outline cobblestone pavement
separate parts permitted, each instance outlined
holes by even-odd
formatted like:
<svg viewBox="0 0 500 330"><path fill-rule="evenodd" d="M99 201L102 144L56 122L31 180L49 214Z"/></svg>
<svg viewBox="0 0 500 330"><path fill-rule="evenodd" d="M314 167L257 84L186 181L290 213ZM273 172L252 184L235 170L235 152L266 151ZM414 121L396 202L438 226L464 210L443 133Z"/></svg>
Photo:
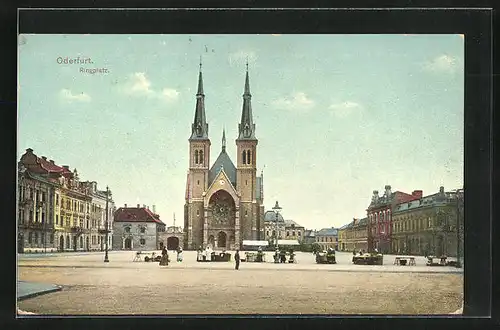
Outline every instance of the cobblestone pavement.
<svg viewBox="0 0 500 330"><path fill-rule="evenodd" d="M349 264L353 254L338 253L336 265L316 265L312 254L297 253L298 264L242 263L239 271L234 271L234 262L224 263L199 263L195 261L195 252L185 250L183 263L172 262L168 267L160 267L157 263L133 262L134 252L112 251L109 255L110 263L103 263L103 254L63 255L47 258L19 258L18 280L58 284L63 286L62 291L24 300L18 303L20 310L43 314L221 314L403 314L451 314L462 306L463 292L463 273L458 269L447 267L427 267L417 259L417 266L392 266L393 258L384 260L385 266L360 266Z"/></svg>

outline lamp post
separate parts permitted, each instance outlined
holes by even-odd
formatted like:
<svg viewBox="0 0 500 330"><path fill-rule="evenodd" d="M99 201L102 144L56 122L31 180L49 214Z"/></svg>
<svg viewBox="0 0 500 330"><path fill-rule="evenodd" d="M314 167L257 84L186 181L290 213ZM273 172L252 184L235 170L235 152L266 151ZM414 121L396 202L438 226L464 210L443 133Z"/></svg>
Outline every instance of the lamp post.
<svg viewBox="0 0 500 330"><path fill-rule="evenodd" d="M106 239L105 246L105 255L104 262L109 262L108 253L108 217L109 211L108 207L109 193L109 188L107 185L106 190L106 213L105 218L106 226L105 241Z"/></svg>
<svg viewBox="0 0 500 330"><path fill-rule="evenodd" d="M276 201L275 206L272 208L275 213L276 218L275 221L275 227L276 245L277 250L278 248L278 227L279 213L282 208L279 206L278 201Z"/></svg>

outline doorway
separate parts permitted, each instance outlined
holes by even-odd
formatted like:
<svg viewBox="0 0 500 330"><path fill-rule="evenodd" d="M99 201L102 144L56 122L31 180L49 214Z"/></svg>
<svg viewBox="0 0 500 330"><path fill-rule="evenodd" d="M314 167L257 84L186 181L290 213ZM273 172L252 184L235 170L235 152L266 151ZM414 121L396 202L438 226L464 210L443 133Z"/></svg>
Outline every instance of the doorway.
<svg viewBox="0 0 500 330"><path fill-rule="evenodd" d="M64 237L65 236L61 235L59 241L59 249L62 253L64 250Z"/></svg>
<svg viewBox="0 0 500 330"><path fill-rule="evenodd" d="M221 232L218 233L217 246L217 247L221 248L225 248L226 246L227 237L226 233L221 231Z"/></svg>
<svg viewBox="0 0 500 330"><path fill-rule="evenodd" d="M124 248L126 249L130 249L128 250L132 249L132 241L130 237L129 237L125 239L124 244Z"/></svg>
<svg viewBox="0 0 500 330"><path fill-rule="evenodd" d="M170 250L177 250L179 246L179 238L175 236L172 236L167 238L167 249Z"/></svg>

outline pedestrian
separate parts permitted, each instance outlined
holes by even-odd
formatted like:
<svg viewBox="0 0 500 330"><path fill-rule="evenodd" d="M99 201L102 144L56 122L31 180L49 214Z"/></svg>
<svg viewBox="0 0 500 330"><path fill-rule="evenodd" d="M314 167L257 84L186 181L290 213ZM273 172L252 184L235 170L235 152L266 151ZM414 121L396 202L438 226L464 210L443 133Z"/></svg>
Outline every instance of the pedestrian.
<svg viewBox="0 0 500 330"><path fill-rule="evenodd" d="M182 248L179 247L177 251L177 262L182 262L183 258L182 252L183 252Z"/></svg>
<svg viewBox="0 0 500 330"><path fill-rule="evenodd" d="M164 247L163 246L162 253L162 257L161 257L159 265L162 266L168 266L169 261L168 250Z"/></svg>
<svg viewBox="0 0 500 330"><path fill-rule="evenodd" d="M239 251L237 248L235 255L235 269L238 270L239 270L240 258Z"/></svg>

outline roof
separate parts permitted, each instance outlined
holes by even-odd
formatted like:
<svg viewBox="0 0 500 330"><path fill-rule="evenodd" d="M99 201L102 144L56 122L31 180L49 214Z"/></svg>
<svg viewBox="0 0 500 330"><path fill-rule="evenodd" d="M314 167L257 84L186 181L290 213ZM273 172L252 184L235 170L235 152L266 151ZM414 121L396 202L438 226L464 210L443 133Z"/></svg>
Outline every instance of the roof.
<svg viewBox="0 0 500 330"><path fill-rule="evenodd" d="M456 198L456 192L446 192L442 191L444 192L439 192L434 194L423 197L417 200L409 201L396 205L392 214L396 214L400 212L410 211L418 208L430 206L442 206L451 203L455 204Z"/></svg>
<svg viewBox="0 0 500 330"><path fill-rule="evenodd" d="M264 221L276 222L276 213L273 211L266 211L264 215ZM286 222L281 214L278 214L278 222Z"/></svg>
<svg viewBox="0 0 500 330"><path fill-rule="evenodd" d="M213 182L222 168L226 174L230 181L232 185L236 188L236 168L230 158L228 154L223 149L217 159L212 166L209 172L208 181L209 179L209 186Z"/></svg>
<svg viewBox="0 0 500 330"><path fill-rule="evenodd" d="M315 231L313 230L305 230L304 233L304 237L315 237Z"/></svg>
<svg viewBox="0 0 500 330"><path fill-rule="evenodd" d="M338 233L336 228L324 228L316 232L316 236L336 236Z"/></svg>
<svg viewBox="0 0 500 330"><path fill-rule="evenodd" d="M292 225L296 227L304 227L294 221L292 220L284 220L286 226L292 226Z"/></svg>
<svg viewBox="0 0 500 330"><path fill-rule="evenodd" d="M152 222L165 225L159 218L159 215L155 214L148 209L143 207L139 208L134 208L132 207L128 208L120 207L115 213L114 218L114 222Z"/></svg>

